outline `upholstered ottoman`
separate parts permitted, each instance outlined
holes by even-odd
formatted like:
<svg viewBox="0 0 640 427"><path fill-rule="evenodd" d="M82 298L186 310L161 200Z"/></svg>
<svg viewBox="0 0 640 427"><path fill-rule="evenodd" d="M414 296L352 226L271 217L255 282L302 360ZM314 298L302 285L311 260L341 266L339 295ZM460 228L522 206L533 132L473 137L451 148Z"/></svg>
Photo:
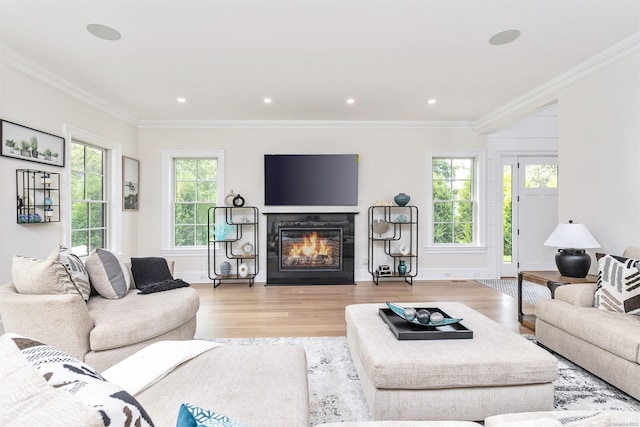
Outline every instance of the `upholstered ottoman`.
<svg viewBox="0 0 640 427"><path fill-rule="evenodd" d="M492 415L515 412L553 410L553 382L557 376L557 359L543 349L460 303L446 302L424 304L412 303L398 303L402 306L413 307L427 306L438 307L452 317L463 318L462 324L473 331L473 339L433 340L397 340L379 315L378 309L386 306L379 304L361 304L346 306L347 340L371 412L375 420L463 420L478 421Z"/></svg>

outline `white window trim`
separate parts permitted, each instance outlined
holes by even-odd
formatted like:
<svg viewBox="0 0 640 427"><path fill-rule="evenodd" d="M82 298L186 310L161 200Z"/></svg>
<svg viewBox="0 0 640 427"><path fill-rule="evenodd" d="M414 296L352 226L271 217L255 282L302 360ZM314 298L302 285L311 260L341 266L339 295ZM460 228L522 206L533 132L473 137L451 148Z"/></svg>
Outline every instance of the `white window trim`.
<svg viewBox="0 0 640 427"><path fill-rule="evenodd" d="M174 199L173 190L174 186L173 165L174 158L210 158L215 157L218 159L217 170L218 197L215 203L219 206L224 206L224 150L162 150L162 207L161 211L162 233L162 244L161 253L165 256L207 256L208 251L206 246L176 247L173 244L173 236L174 222L171 207Z"/></svg>
<svg viewBox="0 0 640 427"><path fill-rule="evenodd" d="M71 145L73 139L107 150L107 169L106 190L108 206L107 225L107 249L122 255L122 212L121 208L122 192L121 186L116 184L122 175L122 145L116 142L80 128L65 124L62 129L66 139L65 156L65 167L62 172L62 186L66 191L61 192L61 204L64 208L62 216L64 237L63 242L67 247L71 247L71 169L70 165L71 159Z"/></svg>
<svg viewBox="0 0 640 427"><path fill-rule="evenodd" d="M427 193L425 250L430 253L485 253L487 249L486 244L486 210L485 197L486 175L486 155L484 151L432 151L427 153L426 181ZM433 244L433 234L432 179L433 174L432 170L433 158L473 158L475 163L474 168L474 182L475 186L474 191L476 195L476 208L474 213L475 233L473 244Z"/></svg>

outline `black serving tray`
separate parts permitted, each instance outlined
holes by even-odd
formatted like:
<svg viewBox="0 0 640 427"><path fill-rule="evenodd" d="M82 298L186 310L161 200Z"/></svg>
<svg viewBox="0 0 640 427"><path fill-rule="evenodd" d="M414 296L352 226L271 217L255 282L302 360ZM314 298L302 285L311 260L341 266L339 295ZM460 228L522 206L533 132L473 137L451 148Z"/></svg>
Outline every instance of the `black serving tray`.
<svg viewBox="0 0 640 427"><path fill-rule="evenodd" d="M408 322L397 315L390 308L379 308L379 316L386 322L394 336L399 340L433 340L456 339L473 339L473 331L467 328L460 323L442 326L434 326L416 325ZM446 318L452 318L450 316L438 308L432 307L415 307L416 310L425 309L431 312L439 312Z"/></svg>

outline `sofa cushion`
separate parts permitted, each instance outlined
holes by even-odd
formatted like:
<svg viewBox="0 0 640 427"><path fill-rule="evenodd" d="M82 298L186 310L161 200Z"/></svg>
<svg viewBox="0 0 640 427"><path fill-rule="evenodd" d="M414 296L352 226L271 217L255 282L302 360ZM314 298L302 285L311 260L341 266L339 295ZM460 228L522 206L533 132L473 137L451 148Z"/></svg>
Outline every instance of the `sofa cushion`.
<svg viewBox="0 0 640 427"><path fill-rule="evenodd" d="M640 314L640 261L610 255L606 255L598 260L599 269L597 282L598 286L595 293L594 306L598 308L616 312L634 314Z"/></svg>
<svg viewBox="0 0 640 427"><path fill-rule="evenodd" d="M90 295L91 290L88 271L81 259L71 250L60 244L59 249L59 260L67 269L75 286L86 302Z"/></svg>
<svg viewBox="0 0 640 427"><path fill-rule="evenodd" d="M41 295L54 294L77 294L82 296L81 292L77 289L68 270L63 263L58 260L59 256L57 248L44 260L35 258L20 256L13 256L12 261L12 279L17 291L23 294L37 294Z"/></svg>
<svg viewBox="0 0 640 427"><path fill-rule="evenodd" d="M177 412L181 403L186 402L219 412L248 426L309 426L308 381L306 355L303 346L283 345L222 345L214 350L205 352L176 368L160 381L147 388L135 396L158 425L175 427ZM214 380L202 381L204 373Z"/></svg>
<svg viewBox="0 0 640 427"><path fill-rule="evenodd" d="M622 313L617 313L606 310L600 310L593 307L578 307L563 301L555 300L540 300L536 305L536 314L537 318L558 328L577 338L601 348L622 358L635 363L640 363L640 316L634 316Z"/></svg>
<svg viewBox="0 0 640 427"><path fill-rule="evenodd" d="M96 249L90 254L85 262L85 265L88 272L91 284L102 297L110 299L118 299L124 297L129 289L130 283L129 271L118 255L106 249Z"/></svg>
<svg viewBox="0 0 640 427"><path fill-rule="evenodd" d="M10 336L6 334L0 337L0 400L0 425L63 427L104 427L104 422L97 411L89 407L65 391L52 387L27 360Z"/></svg>
<svg viewBox="0 0 640 427"><path fill-rule="evenodd" d="M90 333L89 344L92 351L99 351L117 348L141 342L161 335L182 326L195 316L199 307L199 297L197 291L189 287L146 295L139 295L136 290L129 291L123 298L115 300L102 298L98 296L90 298L87 305L94 327ZM138 323L135 319L142 319Z"/></svg>
<svg viewBox="0 0 640 427"><path fill-rule="evenodd" d="M141 289L151 284L157 283L173 278L169 269L166 259L158 257L151 257L135 258L131 257L131 269L136 288Z"/></svg>

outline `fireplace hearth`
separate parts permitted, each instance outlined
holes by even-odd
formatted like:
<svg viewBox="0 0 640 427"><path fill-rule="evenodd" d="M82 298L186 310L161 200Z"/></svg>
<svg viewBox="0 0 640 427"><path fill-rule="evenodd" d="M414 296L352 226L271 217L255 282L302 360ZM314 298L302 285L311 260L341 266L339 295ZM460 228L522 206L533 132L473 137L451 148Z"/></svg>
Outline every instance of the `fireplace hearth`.
<svg viewBox="0 0 640 427"><path fill-rule="evenodd" d="M267 285L344 284L354 284L354 217L356 213L266 213L267 219Z"/></svg>

